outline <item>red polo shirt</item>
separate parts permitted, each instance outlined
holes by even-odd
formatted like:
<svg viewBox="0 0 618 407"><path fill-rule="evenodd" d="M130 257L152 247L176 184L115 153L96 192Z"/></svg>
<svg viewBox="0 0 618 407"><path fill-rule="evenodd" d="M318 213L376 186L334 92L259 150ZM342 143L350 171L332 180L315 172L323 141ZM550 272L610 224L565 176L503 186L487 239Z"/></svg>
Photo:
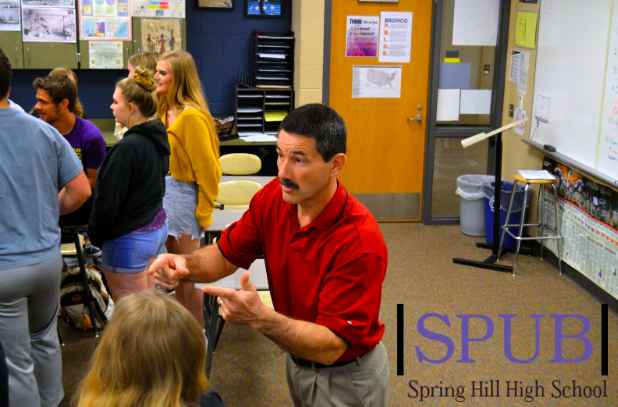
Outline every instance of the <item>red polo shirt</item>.
<svg viewBox="0 0 618 407"><path fill-rule="evenodd" d="M232 264L247 269L254 260L264 255L270 290L275 310L284 315L326 326L346 340L351 345L337 361L350 360L371 350L382 339L385 325L378 319L381 301L381 290L387 266L387 247L374 216L339 183L335 195L316 219L307 226L300 228L297 213L297 206L288 204L283 201L278 178L268 184L254 196L249 208L240 221L231 225L222 234L218 244L223 254Z"/></svg>

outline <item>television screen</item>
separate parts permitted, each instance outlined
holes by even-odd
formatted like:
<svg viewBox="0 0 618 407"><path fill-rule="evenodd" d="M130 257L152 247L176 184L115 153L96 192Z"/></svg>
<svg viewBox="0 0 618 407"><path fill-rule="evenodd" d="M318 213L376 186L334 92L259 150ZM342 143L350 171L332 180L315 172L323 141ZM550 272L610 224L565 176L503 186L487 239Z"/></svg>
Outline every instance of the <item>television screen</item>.
<svg viewBox="0 0 618 407"><path fill-rule="evenodd" d="M247 0L247 7L246 12L247 16L266 17L277 17L281 16L281 0Z"/></svg>

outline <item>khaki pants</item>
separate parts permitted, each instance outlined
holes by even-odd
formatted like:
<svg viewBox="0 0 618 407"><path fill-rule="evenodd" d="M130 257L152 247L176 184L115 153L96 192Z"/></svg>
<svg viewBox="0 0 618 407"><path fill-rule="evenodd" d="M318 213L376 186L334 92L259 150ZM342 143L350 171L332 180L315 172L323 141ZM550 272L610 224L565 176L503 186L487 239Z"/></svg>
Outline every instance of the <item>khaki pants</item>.
<svg viewBox="0 0 618 407"><path fill-rule="evenodd" d="M388 399L390 383L390 372L387 352L383 344L379 342L374 349L356 361L346 365L332 368L325 367L316 369L308 367L302 367L295 364L288 353L286 360L286 368L288 385L294 405L298 407L323 407L334 406L384 407L388 405Z"/></svg>

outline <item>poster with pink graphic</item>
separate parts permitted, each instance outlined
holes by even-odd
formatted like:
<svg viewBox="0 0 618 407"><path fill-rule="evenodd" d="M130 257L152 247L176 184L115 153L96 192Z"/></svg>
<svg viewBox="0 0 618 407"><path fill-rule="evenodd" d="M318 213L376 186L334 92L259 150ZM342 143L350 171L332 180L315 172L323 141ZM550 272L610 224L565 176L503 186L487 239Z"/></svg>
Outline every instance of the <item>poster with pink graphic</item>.
<svg viewBox="0 0 618 407"><path fill-rule="evenodd" d="M378 40L380 16L347 16L346 44L346 57L378 57Z"/></svg>
<svg viewBox="0 0 618 407"><path fill-rule="evenodd" d="M80 39L92 41L128 41L132 40L132 20L130 16L131 0L79 0L79 5Z"/></svg>

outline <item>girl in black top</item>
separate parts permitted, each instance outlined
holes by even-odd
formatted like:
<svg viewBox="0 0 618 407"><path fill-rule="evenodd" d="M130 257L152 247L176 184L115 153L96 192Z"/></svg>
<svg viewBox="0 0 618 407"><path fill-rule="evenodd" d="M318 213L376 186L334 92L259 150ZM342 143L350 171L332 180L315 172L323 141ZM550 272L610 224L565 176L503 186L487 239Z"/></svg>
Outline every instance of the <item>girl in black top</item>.
<svg viewBox="0 0 618 407"><path fill-rule="evenodd" d="M150 71L144 68L137 67L133 78L126 78L118 82L111 107L117 122L128 128L123 138L113 146L98 170L93 208L88 228L91 241L102 249L101 263L113 296L117 300L128 294L154 287L154 280L147 275L148 259L155 258L163 249L167 235L166 216L163 207L163 199L165 192L165 176L168 171L170 152L166 129L160 119L150 119L156 114L157 104L155 93L156 85Z"/></svg>

